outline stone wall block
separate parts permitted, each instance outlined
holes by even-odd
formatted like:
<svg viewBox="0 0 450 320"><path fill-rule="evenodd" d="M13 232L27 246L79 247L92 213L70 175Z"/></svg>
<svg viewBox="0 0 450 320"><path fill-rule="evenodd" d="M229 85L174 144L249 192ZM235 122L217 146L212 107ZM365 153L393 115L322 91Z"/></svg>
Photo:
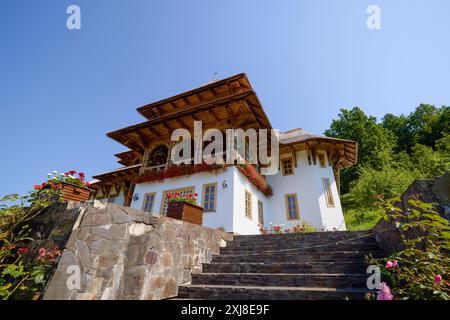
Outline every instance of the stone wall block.
<svg viewBox="0 0 450 320"><path fill-rule="evenodd" d="M106 214L89 214L85 216L81 224L81 226L95 226L111 224L112 220L110 215L105 213Z"/></svg>
<svg viewBox="0 0 450 320"><path fill-rule="evenodd" d="M112 213L112 215L113 223L116 224L130 223L132 222L132 218L128 215L123 212L116 212L118 211Z"/></svg>
<svg viewBox="0 0 450 320"><path fill-rule="evenodd" d="M94 241L90 247L90 251L94 254L98 255L103 253L109 248L112 243L110 240L103 239L99 239L99 240Z"/></svg>
<svg viewBox="0 0 450 320"><path fill-rule="evenodd" d="M142 211L111 204L104 208L87 208L78 229L72 231L65 250L45 295L45 299L100 299L104 300L117 299L162 299L176 296L178 284L191 281L191 273L201 273L203 262L210 261L213 253L217 253L224 241L229 239L230 235L224 232L164 217L154 217ZM66 285L68 274L65 273L68 265L79 265L82 275L82 288L78 290L70 290ZM64 233L64 225L53 233L56 235Z"/></svg>
<svg viewBox="0 0 450 320"><path fill-rule="evenodd" d="M92 265L92 260L90 252L88 247L85 241L79 240L75 240L76 253L79 259L81 265L86 272L90 270Z"/></svg>

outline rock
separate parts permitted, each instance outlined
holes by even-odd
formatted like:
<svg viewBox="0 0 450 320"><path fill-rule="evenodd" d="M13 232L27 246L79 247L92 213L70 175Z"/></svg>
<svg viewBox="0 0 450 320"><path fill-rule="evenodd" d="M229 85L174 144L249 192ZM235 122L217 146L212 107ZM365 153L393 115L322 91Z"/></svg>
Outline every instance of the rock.
<svg viewBox="0 0 450 320"><path fill-rule="evenodd" d="M168 298L173 297L177 295L178 288L177 283L173 277L170 277L166 282L163 288L162 294L161 298Z"/></svg>
<svg viewBox="0 0 450 320"><path fill-rule="evenodd" d="M131 217L126 214L122 212L113 212L112 215L113 220L115 224L131 223L132 221Z"/></svg>
<svg viewBox="0 0 450 320"><path fill-rule="evenodd" d="M75 242L75 246L77 250L77 256L79 257L81 266L83 267L84 271L89 271L91 267L92 263L92 261L89 249L87 246L86 242L80 240L76 240Z"/></svg>
<svg viewBox="0 0 450 320"><path fill-rule="evenodd" d="M121 285L122 293L120 297L122 299L142 299L144 294L145 294L144 289L147 277L148 277L148 270L142 267L133 268L128 270L124 272L124 274Z"/></svg>
<svg viewBox="0 0 450 320"><path fill-rule="evenodd" d="M91 252L94 254L101 254L110 246L111 242L111 241L104 239L101 239L94 241L91 246Z"/></svg>
<svg viewBox="0 0 450 320"><path fill-rule="evenodd" d="M128 233L133 236L140 236L148 232L149 232L154 229L153 228L152 226L141 223L135 223L128 226Z"/></svg>
<svg viewBox="0 0 450 320"><path fill-rule="evenodd" d="M113 225L110 230L111 232L111 239L115 240L119 240L126 239L127 233L127 226L122 224L123 225Z"/></svg>
<svg viewBox="0 0 450 320"><path fill-rule="evenodd" d="M119 259L119 254L117 253L109 252L95 258L94 260L94 264L95 268L108 268L112 267L118 263Z"/></svg>
<svg viewBox="0 0 450 320"><path fill-rule="evenodd" d="M98 200L94 200L93 207L94 208L102 210L106 209L106 205L102 203L102 202Z"/></svg>
<svg viewBox="0 0 450 320"><path fill-rule="evenodd" d="M160 258L161 264L164 267L168 267L172 266L173 262L173 259L171 254L167 252L165 253L163 253Z"/></svg>
<svg viewBox="0 0 450 320"><path fill-rule="evenodd" d="M94 227L88 231L92 232L91 233L99 236L106 239L111 239L111 229L112 225L101 225L103 226Z"/></svg>
<svg viewBox="0 0 450 320"><path fill-rule="evenodd" d="M104 291L102 295L101 300L114 300L115 298L115 290L113 288L109 287L107 287Z"/></svg>
<svg viewBox="0 0 450 320"><path fill-rule="evenodd" d="M111 216L108 214L87 214L84 218L82 222L82 226L91 226L108 225L112 223Z"/></svg>
<svg viewBox="0 0 450 320"><path fill-rule="evenodd" d="M92 293L78 293L76 296L76 300L96 300L96 294Z"/></svg>
<svg viewBox="0 0 450 320"><path fill-rule="evenodd" d="M158 254L157 251L153 250L150 250L146 252L144 256L144 263L148 265L154 265L157 261Z"/></svg>

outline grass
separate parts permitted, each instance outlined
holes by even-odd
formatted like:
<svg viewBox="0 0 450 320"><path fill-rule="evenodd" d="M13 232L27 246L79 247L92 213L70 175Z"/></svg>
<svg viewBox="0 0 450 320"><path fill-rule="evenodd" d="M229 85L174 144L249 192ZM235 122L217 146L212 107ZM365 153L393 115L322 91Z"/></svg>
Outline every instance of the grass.
<svg viewBox="0 0 450 320"><path fill-rule="evenodd" d="M383 217L384 213L384 209L380 208L370 209L356 209L353 208L349 209L344 209L344 217L347 229L347 230L352 231L357 231L368 230L374 227L379 220Z"/></svg>

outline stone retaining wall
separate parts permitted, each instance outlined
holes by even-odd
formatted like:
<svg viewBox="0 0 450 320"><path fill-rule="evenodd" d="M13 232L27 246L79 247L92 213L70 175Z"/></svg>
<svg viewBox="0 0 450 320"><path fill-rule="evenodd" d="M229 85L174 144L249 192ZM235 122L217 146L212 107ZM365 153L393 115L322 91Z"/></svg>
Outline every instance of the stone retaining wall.
<svg viewBox="0 0 450 320"><path fill-rule="evenodd" d="M413 197L417 198L425 202L435 204L435 209L444 217L450 221L450 171L443 175L443 176L428 180L415 180L402 195L400 201L396 205L405 212L410 208L409 200ZM373 229L373 231L376 235L381 247L388 255L403 250L402 235L408 239L413 239L425 235L418 230L413 230L411 229L405 232L396 227L394 220L386 221L382 218Z"/></svg>
<svg viewBox="0 0 450 320"><path fill-rule="evenodd" d="M78 300L85 299L162 299L176 296L178 292L178 285L191 282L191 273L201 273L202 263L211 261L212 254L219 252L220 246L224 246L227 240L232 240L232 235L225 232L183 222L169 218L157 218L138 210L111 204L106 207L97 201L94 205L80 210L80 216L73 230L55 273L44 295L45 300L60 299ZM80 273L79 284L77 280L78 269Z"/></svg>

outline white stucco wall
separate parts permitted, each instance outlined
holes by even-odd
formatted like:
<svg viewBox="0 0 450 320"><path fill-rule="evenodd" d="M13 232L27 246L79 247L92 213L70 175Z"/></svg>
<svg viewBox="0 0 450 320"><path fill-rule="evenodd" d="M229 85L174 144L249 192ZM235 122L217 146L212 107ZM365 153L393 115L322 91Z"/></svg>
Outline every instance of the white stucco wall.
<svg viewBox="0 0 450 320"><path fill-rule="evenodd" d="M258 200L263 203L264 221L267 224L267 219L271 219L267 216L269 209L269 204L270 198L268 198L260 191L238 170L234 168L234 206L233 231L238 234L259 234L258 215ZM245 189L252 194L252 215L251 219L245 215Z"/></svg>
<svg viewBox="0 0 450 320"><path fill-rule="evenodd" d="M236 167L230 167L225 171L216 174L207 172L194 174L180 178L174 178L166 179L162 182L146 183L137 184L135 188L135 194L138 194L139 200L132 202L131 207L138 209L142 209L143 202L145 193L156 193L152 215L159 215L161 209L163 192L169 190L184 188L193 186L196 194L198 192L198 202L201 206L203 197L203 184L217 183L217 204L215 212L204 212L203 225L213 228L223 227L227 231L239 234L259 234L258 217L258 200L262 201L265 215L267 215L269 208L268 200ZM248 190L252 195L252 218L250 219L245 216L245 190ZM223 189L222 182L226 181L227 187ZM265 216L265 221L270 218Z"/></svg>
<svg viewBox="0 0 450 320"><path fill-rule="evenodd" d="M217 204L215 212L204 212L203 225L213 228L223 227L227 231L239 234L259 234L258 217L258 200L263 203L265 227L268 227L270 223L277 224L283 224L287 227L293 227L302 220L310 223L319 229L325 228L331 231L334 227L338 230L346 230L340 202L332 169L327 163L325 168L321 168L318 160L316 165L308 165L306 151L299 151L297 155L297 167L294 167L294 175L282 176L281 171L275 175L266 177L273 190L274 195L268 198L262 193L235 167L230 167L221 172L215 173L205 172L179 178L172 178L159 182L136 184L135 192L140 199L132 202L131 207L138 209L142 208L145 193L156 193L152 214L159 215L162 203L162 197L164 191L190 187L194 187L194 192L198 194L198 204L202 205L204 184L217 183ZM285 205L285 194L296 193L299 207L300 220L288 220ZM329 178L335 203L335 207L327 207L322 178ZM252 216L250 220L245 214L245 189L252 193ZM227 187L222 187L222 181L226 181Z"/></svg>
<svg viewBox="0 0 450 320"><path fill-rule="evenodd" d="M268 184L272 187L274 194L270 199L269 204L270 211L269 220L266 220L266 227L271 222L274 224L283 224L287 227L291 228L297 224L299 220L288 220L285 205L285 195L295 193L297 195L300 217L300 221L306 221L319 229L324 228L331 230L335 228L338 230L345 230L345 224L333 171L326 160L326 168L321 168L318 159L316 165L309 165L306 151L300 151L296 153L297 163L297 167L294 166L294 175L283 176L281 170L275 175L267 177ZM335 205L334 207L327 207L322 178L329 178ZM281 159L290 155L280 155Z"/></svg>
<svg viewBox="0 0 450 320"><path fill-rule="evenodd" d="M217 201L216 212L205 212L203 218L203 225L214 228L224 227L226 231L233 231L233 190L234 168L228 168L227 170L216 174L208 172L199 173L179 178L174 178L166 179L161 182L145 183L137 184L134 191L139 197L139 201L132 201L131 207L139 209L142 209L143 202L145 193L156 193L152 214L158 216L161 210L163 191L178 189L188 187L194 187L194 192L198 194L198 204L202 206L203 192L203 184L217 183ZM224 189L221 184L225 180L228 186Z"/></svg>

